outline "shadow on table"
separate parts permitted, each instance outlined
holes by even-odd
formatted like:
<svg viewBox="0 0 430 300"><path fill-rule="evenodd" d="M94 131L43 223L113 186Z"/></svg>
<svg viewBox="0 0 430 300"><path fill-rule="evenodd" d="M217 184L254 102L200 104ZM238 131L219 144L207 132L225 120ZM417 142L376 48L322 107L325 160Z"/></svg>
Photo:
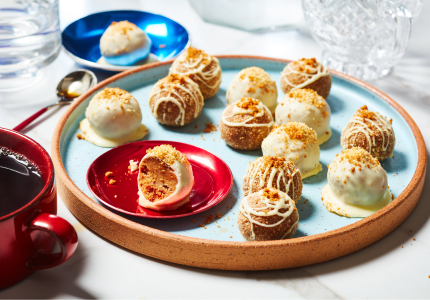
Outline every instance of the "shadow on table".
<svg viewBox="0 0 430 300"><path fill-rule="evenodd" d="M68 261L61 265L50 269L38 271L34 273L27 278L11 287L0 291L0 299L44 299L59 298L60 296L69 298L96 299L96 297L89 292L85 290L79 285L78 280L79 276L84 270L86 254L78 244L78 247L73 255Z"/></svg>

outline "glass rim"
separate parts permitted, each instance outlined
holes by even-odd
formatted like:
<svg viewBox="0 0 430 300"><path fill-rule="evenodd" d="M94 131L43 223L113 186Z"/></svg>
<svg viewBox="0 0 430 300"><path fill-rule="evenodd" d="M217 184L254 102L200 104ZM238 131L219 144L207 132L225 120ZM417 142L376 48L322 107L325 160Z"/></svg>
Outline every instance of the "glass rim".
<svg viewBox="0 0 430 300"><path fill-rule="evenodd" d="M45 1L43 1L43 0L39 2L48 3L50 4L46 6L39 6L40 10L39 8L36 13L21 15L14 18L3 20L0 19L0 25L4 25L6 24L10 25L12 23L17 23L22 22L28 19L30 19L37 15L45 13L51 10L57 5L59 4L59 0ZM18 8L14 7L9 4L8 6L4 6L4 7L0 5L0 12L5 11L22 11ZM15 3L19 3L21 1L15 0Z"/></svg>

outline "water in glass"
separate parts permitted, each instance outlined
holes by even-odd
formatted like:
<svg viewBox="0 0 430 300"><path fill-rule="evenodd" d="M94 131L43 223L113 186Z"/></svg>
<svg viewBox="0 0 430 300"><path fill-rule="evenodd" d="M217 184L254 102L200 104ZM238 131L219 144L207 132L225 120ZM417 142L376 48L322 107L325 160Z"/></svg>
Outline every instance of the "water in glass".
<svg viewBox="0 0 430 300"><path fill-rule="evenodd" d="M39 69L51 63L58 55L61 48L61 33L59 27L59 23L58 0L0 0L0 90L4 90L18 88L23 85L26 81L30 81Z"/></svg>

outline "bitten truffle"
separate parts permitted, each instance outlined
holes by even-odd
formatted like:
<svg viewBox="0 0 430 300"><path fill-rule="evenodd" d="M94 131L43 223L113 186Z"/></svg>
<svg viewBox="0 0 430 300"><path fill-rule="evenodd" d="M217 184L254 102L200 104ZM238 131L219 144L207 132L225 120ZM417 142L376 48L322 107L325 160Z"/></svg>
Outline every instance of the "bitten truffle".
<svg viewBox="0 0 430 300"><path fill-rule="evenodd" d="M183 154L170 145L162 145L147 150L147 154L143 157L139 165L139 172L137 181L138 185L139 204L144 207L159 211L174 210L189 202L189 198L191 190L194 184L194 178L191 165Z"/></svg>

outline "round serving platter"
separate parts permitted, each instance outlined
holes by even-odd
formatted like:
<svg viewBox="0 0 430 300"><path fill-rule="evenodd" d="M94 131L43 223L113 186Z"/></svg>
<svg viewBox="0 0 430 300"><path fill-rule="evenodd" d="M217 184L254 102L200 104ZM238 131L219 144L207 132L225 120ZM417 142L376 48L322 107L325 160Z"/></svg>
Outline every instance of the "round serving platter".
<svg viewBox="0 0 430 300"><path fill-rule="evenodd" d="M332 111L331 127L334 133L329 141L321 146L322 173L304 180L303 194L297 205L300 217L300 226L293 239L277 241L257 242L245 242L236 225L236 220L240 202L243 197L242 180L249 162L262 155L261 150L249 151L237 151L225 145L218 131L204 133L207 123L218 124L226 104L225 93L230 82L241 69L255 65L266 70L279 86L280 73L289 60L247 56L218 56L223 71L221 88L213 98L206 100L202 113L194 122L180 129L160 125L151 114L147 102L149 92L156 81L166 76L172 61L145 66L118 74L104 81L77 99L66 112L54 131L52 155L56 170L59 194L72 213L85 225L99 235L127 249L156 258L180 264L206 268L232 270L259 270L295 267L321 262L348 254L369 245L385 236L403 222L417 204L423 188L426 168L426 151L422 135L411 117L395 102L386 95L362 81L331 70L333 85L328 101ZM119 87L132 93L141 105L144 123L150 131L145 140L167 140L188 143L208 150L223 159L230 167L234 180L233 187L228 196L219 204L203 213L178 219L146 219L120 214L102 205L93 197L86 184L86 172L92 161L110 149L98 147L75 137L79 132L79 121L83 119L86 107L94 94L105 87ZM395 197L394 201L376 213L366 218L345 218L328 212L322 203L320 192L326 182L327 166L340 151L340 132L349 119L362 104L393 119L393 126L396 136L396 145L393 158L382 161L383 168L387 171L390 188ZM279 101L284 95L279 88Z"/></svg>

